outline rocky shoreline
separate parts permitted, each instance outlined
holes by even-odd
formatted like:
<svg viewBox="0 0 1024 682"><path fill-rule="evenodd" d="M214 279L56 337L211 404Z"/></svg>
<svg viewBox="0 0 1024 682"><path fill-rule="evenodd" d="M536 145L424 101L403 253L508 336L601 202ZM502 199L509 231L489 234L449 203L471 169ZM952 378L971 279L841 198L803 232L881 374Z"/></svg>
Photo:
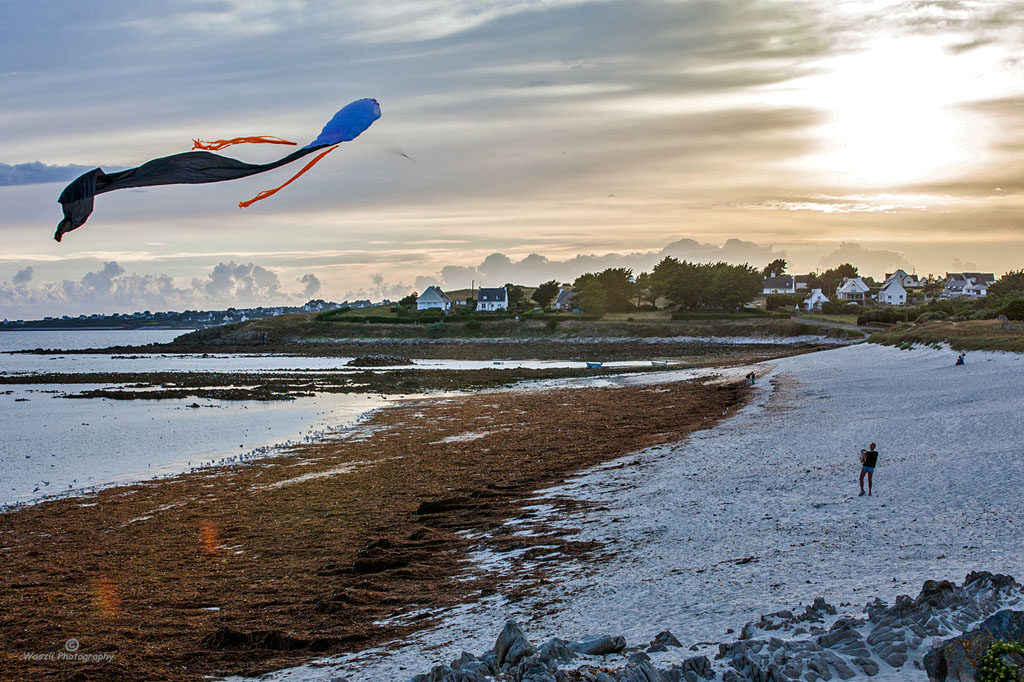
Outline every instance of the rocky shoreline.
<svg viewBox="0 0 1024 682"><path fill-rule="evenodd" d="M996 641L1024 642L1024 588L1013 577L981 571L970 573L959 587L948 581L927 581L916 598L900 595L891 606L877 599L865 605L859 613L846 602L837 608L820 597L800 611L781 610L746 624L734 641L716 643L702 642L685 648L671 632L661 631L647 643L628 646L625 637L602 633L588 634L576 639L554 638L536 645L513 619L507 622L491 650L476 655L466 652L447 665L440 665L411 678L410 682L685 682L719 678L724 682L813 682L868 677L910 676L912 669L925 671L931 682L978 680L978 667L985 652ZM1021 680L1024 662L1011 653L1001 662Z"/></svg>

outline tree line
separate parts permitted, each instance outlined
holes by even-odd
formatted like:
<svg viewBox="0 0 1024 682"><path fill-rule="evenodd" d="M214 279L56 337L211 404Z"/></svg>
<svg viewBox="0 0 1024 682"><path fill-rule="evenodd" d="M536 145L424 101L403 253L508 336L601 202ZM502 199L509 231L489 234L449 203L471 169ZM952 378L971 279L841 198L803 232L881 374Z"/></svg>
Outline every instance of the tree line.
<svg viewBox="0 0 1024 682"><path fill-rule="evenodd" d="M700 264L667 256L649 272L642 272L635 276L629 268L609 268L600 272L583 274L574 281L574 306L587 313L628 312L640 309L655 309L658 300L664 299L672 306L681 310L734 310L757 298L762 293L762 277L759 270L749 265L734 265L723 262Z"/></svg>

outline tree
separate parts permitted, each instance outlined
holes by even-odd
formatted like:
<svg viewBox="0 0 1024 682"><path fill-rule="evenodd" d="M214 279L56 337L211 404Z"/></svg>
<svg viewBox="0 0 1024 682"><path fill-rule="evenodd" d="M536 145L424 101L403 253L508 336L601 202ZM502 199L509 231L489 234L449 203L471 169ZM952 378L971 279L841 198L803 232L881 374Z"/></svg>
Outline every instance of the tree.
<svg viewBox="0 0 1024 682"><path fill-rule="evenodd" d="M574 299L574 303L585 313L598 315L603 315L607 308L607 295L604 288L597 280L595 276L592 275L581 282L579 277L575 286L576 292Z"/></svg>
<svg viewBox="0 0 1024 682"><path fill-rule="evenodd" d="M989 295L1001 297L1013 295L1019 295L1024 294L1024 269L1020 270L1010 270L990 286L987 291Z"/></svg>
<svg viewBox="0 0 1024 682"><path fill-rule="evenodd" d="M399 300L398 304L402 306L411 306L415 305L419 296L418 292L415 291Z"/></svg>
<svg viewBox="0 0 1024 682"><path fill-rule="evenodd" d="M634 309L633 299L635 288L630 268L609 268L599 273L586 273L578 277L575 281L573 287L578 293L583 285L592 282L597 284L603 291L603 311L626 312Z"/></svg>
<svg viewBox="0 0 1024 682"><path fill-rule="evenodd" d="M509 283L504 284L508 301L508 308L510 311L517 312L521 310L521 308L524 296L524 291L523 287Z"/></svg>
<svg viewBox="0 0 1024 682"><path fill-rule="evenodd" d="M635 285L633 281L631 268L609 268L597 274L597 280L605 290L607 303L607 310L614 312L627 312L634 309L633 296Z"/></svg>
<svg viewBox="0 0 1024 682"><path fill-rule="evenodd" d="M653 281L651 273L643 272L636 276L634 283L637 309L640 307L642 302L647 302L652 308L656 307L656 301L658 297L655 287L653 285Z"/></svg>
<svg viewBox="0 0 1024 682"><path fill-rule="evenodd" d="M781 258L777 258L766 265L762 270L762 276L767 277L774 273L777 277L785 274L787 267L787 261Z"/></svg>
<svg viewBox="0 0 1024 682"><path fill-rule="evenodd" d="M812 274L808 283L809 288L820 288L826 296L831 296L835 294L835 290L840 284L844 278L854 278L858 276L858 268L849 263L845 263L835 268L830 268L819 274Z"/></svg>
<svg viewBox="0 0 1024 682"><path fill-rule="evenodd" d="M929 273L924 279L923 293L929 295L934 294L940 291L944 288L945 281L939 277Z"/></svg>
<svg viewBox="0 0 1024 682"><path fill-rule="evenodd" d="M534 292L532 298L541 308L547 308L558 295L560 288L557 280L551 280L540 285Z"/></svg>
<svg viewBox="0 0 1024 682"><path fill-rule="evenodd" d="M652 275L661 294L673 304L682 309L695 309L704 305L708 297L710 266L703 266L667 257L652 270Z"/></svg>
<svg viewBox="0 0 1024 682"><path fill-rule="evenodd" d="M652 284L663 296L680 309L722 308L735 309L759 296L763 288L761 272L749 265L736 266L723 262L711 264L696 264L667 257L654 268L651 274Z"/></svg>

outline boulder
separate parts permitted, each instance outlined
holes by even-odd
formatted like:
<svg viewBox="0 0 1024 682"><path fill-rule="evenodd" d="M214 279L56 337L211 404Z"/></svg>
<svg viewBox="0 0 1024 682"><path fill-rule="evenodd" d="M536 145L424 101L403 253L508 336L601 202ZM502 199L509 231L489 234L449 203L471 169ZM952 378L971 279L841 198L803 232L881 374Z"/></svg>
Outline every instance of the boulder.
<svg viewBox="0 0 1024 682"><path fill-rule="evenodd" d="M533 655L521 660L512 677L520 682L557 682L553 669L557 669L554 663L549 664L542 660L537 655Z"/></svg>
<svg viewBox="0 0 1024 682"><path fill-rule="evenodd" d="M682 647L682 645L676 637L670 631L662 631L655 636L651 641L647 651L650 652L659 652L666 651L668 647Z"/></svg>
<svg viewBox="0 0 1024 682"><path fill-rule="evenodd" d="M567 646L568 642L559 638L554 638L538 647L537 655L543 662L569 663L576 655Z"/></svg>
<svg viewBox="0 0 1024 682"><path fill-rule="evenodd" d="M922 660L930 682L944 682L948 680L957 680L961 682L972 682L977 679L979 661L986 651L995 641L1008 641L1024 644L1024 611L1002 610L989 617L977 627L960 636L946 640L941 645L930 650Z"/></svg>
<svg viewBox="0 0 1024 682"><path fill-rule="evenodd" d="M508 620L505 625L494 646L495 662L498 668L503 670L516 665L520 660L534 654L536 650L518 624L513 620Z"/></svg>
<svg viewBox="0 0 1024 682"><path fill-rule="evenodd" d="M603 655L620 652L625 648L626 644L625 639L621 636L599 635L589 635L569 645L569 649L579 654L590 655Z"/></svg>

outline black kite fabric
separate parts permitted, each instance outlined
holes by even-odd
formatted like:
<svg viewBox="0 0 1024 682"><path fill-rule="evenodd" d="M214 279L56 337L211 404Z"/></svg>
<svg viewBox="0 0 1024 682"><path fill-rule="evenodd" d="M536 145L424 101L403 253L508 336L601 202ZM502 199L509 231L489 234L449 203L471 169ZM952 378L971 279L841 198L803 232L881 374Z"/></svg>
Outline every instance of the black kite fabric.
<svg viewBox="0 0 1024 682"><path fill-rule="evenodd" d="M264 164L252 164L206 151L192 151L154 159L140 166L106 174L100 167L86 172L68 185L58 199L63 209L64 217L58 225L54 237L59 243L65 234L82 226L93 212L95 195L122 189L174 184L200 184L238 179L278 168L320 150L324 150L287 182L277 188L260 192L254 199L238 203L241 208L272 195L304 173L338 144L354 139L380 117L381 111L377 101L368 97L351 103L340 109L324 127L319 136L307 145L276 161ZM271 137L244 137L204 144L196 139L194 149L217 150L229 145L250 142L294 145L295 143Z"/></svg>
<svg viewBox="0 0 1024 682"><path fill-rule="evenodd" d="M279 160L265 164L250 164L228 157L204 151L187 152L152 160L140 166L109 174L97 168L82 175L67 186L58 199L63 208L64 216L57 228L54 237L59 243L63 235L83 225L93 211L94 199L96 195L121 189L174 184L199 184L238 179L277 168L330 145L298 149Z"/></svg>

